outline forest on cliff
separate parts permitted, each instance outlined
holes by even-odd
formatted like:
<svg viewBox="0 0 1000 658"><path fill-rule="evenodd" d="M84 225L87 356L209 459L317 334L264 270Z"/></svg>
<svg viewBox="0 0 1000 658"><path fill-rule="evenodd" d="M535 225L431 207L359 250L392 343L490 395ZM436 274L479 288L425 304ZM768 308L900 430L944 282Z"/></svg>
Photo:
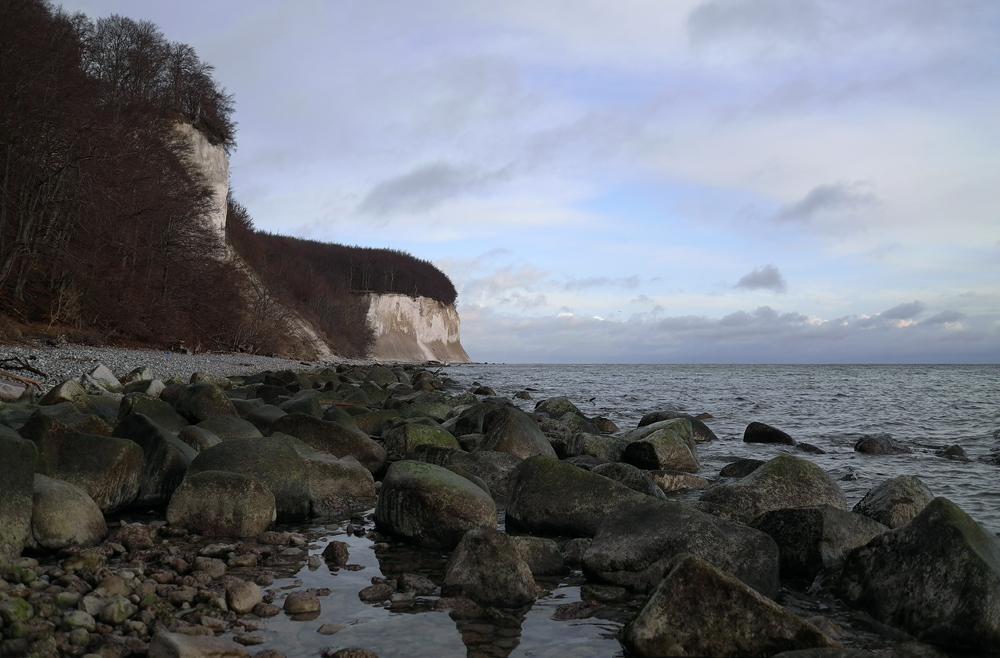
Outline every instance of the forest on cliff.
<svg viewBox="0 0 1000 658"><path fill-rule="evenodd" d="M189 45L169 41L155 24L116 15L93 20L82 14L67 14L46 0L0 0L0 340L17 340L27 332L71 333L77 338L105 344L127 343L164 347L181 342L206 349L242 349L280 353L287 348L292 314L310 321L336 351L349 356L364 356L373 338L365 322L366 294L392 292L453 303L457 294L449 278L431 264L400 251L325 244L257 231L246 208L230 197L224 243L205 220L214 193L188 164L178 123L188 123L228 154L236 149L235 99L213 78L213 66L201 60Z"/></svg>

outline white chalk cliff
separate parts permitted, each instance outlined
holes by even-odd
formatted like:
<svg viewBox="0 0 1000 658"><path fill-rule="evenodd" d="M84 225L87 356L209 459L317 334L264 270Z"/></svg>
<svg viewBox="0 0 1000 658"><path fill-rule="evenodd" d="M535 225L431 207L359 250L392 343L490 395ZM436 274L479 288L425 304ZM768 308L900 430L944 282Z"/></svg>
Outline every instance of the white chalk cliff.
<svg viewBox="0 0 1000 658"><path fill-rule="evenodd" d="M453 305L422 297L415 298L398 294L376 294L371 296L367 320L375 335L375 343L370 356L378 360L407 362L438 361L445 363L467 363L471 360L460 343L460 319Z"/></svg>

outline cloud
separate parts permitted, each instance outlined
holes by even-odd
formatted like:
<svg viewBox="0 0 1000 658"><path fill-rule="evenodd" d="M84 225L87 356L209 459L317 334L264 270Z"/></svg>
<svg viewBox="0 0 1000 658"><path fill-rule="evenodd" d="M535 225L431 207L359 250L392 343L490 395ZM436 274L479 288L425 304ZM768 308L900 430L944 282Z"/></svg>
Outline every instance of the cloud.
<svg viewBox="0 0 1000 658"><path fill-rule="evenodd" d="M493 171L484 171L473 166L461 166L444 163L433 163L420 166L405 174L380 182L369 191L358 205L357 211L362 214L381 216L422 212L433 208L452 198L480 191L494 184L510 178L512 168L506 167Z"/></svg>
<svg viewBox="0 0 1000 658"><path fill-rule="evenodd" d="M524 309L544 307L547 303L546 295L541 293L537 293L533 295L521 293L516 290L496 301L498 305L505 305Z"/></svg>
<svg viewBox="0 0 1000 658"><path fill-rule="evenodd" d="M635 298L634 298L629 301L630 304L644 305L648 305L655 304L655 300L651 298L644 294L641 294Z"/></svg>
<svg viewBox="0 0 1000 658"><path fill-rule="evenodd" d="M954 323L962 320L966 318L966 314L950 310L945 310L919 323L923 326L928 326Z"/></svg>
<svg viewBox="0 0 1000 658"><path fill-rule="evenodd" d="M751 290L764 289L772 290L777 293L784 293L787 289L787 284L780 272L774 265L769 264L762 267L755 268L752 272L742 277L734 287Z"/></svg>
<svg viewBox="0 0 1000 658"><path fill-rule="evenodd" d="M778 223L797 223L808 224L826 215L850 213L879 206L879 199L867 189L868 185L862 182L841 182L825 184L812 188L800 201L785 206L772 216L772 220Z"/></svg>
<svg viewBox="0 0 1000 658"><path fill-rule="evenodd" d="M780 44L797 43L808 43L821 31L823 16L816 4L806 0L714 0L700 4L688 16L689 35L695 44L725 43L735 39L755 41L766 50L777 48Z"/></svg>
<svg viewBox="0 0 1000 658"><path fill-rule="evenodd" d="M584 290L599 287L617 287L627 289L635 289L640 283L640 278L634 275L622 278L598 277L591 277L579 279L572 279L563 284L563 289L569 291Z"/></svg>
<svg viewBox="0 0 1000 658"><path fill-rule="evenodd" d="M878 315L882 318L887 319L906 320L911 319L925 310L925 305L919 301L901 304L887 310Z"/></svg>

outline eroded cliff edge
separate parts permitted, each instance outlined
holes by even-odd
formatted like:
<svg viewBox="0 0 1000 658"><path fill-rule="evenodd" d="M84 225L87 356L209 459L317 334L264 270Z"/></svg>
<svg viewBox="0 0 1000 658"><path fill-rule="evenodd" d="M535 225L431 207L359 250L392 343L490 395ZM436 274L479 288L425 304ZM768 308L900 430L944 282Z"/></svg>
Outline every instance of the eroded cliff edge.
<svg viewBox="0 0 1000 658"><path fill-rule="evenodd" d="M375 335L375 342L370 354L372 358L382 361L420 362L425 361L439 361L445 363L467 363L471 361L460 342L460 319L455 306L424 297L412 297L396 294L376 294L371 296L367 320Z"/></svg>

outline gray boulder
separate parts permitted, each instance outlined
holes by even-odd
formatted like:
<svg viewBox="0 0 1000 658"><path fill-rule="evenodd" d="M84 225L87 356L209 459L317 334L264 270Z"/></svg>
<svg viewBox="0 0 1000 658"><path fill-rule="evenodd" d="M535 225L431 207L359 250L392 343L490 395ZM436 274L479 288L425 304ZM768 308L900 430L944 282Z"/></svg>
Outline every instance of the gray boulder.
<svg viewBox="0 0 1000 658"><path fill-rule="evenodd" d="M622 455L622 461L647 470L674 470L688 472L697 472L700 467L690 421L682 418L658 422L629 432L622 437L627 443Z"/></svg>
<svg viewBox="0 0 1000 658"><path fill-rule="evenodd" d="M606 516L624 499L641 495L627 486L550 457L538 456L526 460L511 472L506 520L510 527L545 534L575 536L593 536Z"/></svg>
<svg viewBox="0 0 1000 658"><path fill-rule="evenodd" d="M767 597L775 597L779 583L779 552L774 540L763 532L698 511L676 502L657 500L650 497L637 497L623 502L606 518L583 557L584 572L599 580L638 591L649 591L662 579L676 556L682 553L693 553L735 576Z"/></svg>
<svg viewBox="0 0 1000 658"><path fill-rule="evenodd" d="M528 566L533 576L555 576L564 573L566 569L560 546L552 539L530 536L512 536L515 547L521 558Z"/></svg>
<svg viewBox="0 0 1000 658"><path fill-rule="evenodd" d="M0 481L0 535L0 565L19 557L31 534L33 482L38 452L35 444L5 432L0 434Z"/></svg>
<svg viewBox="0 0 1000 658"><path fill-rule="evenodd" d="M273 434L278 432L292 436L304 442L314 449L340 457L351 456L355 458L373 473L379 473L384 469L387 459L387 454L384 448L361 431L352 431L335 422L325 421L305 414L295 413L276 419L271 425L269 432Z"/></svg>
<svg viewBox="0 0 1000 658"><path fill-rule="evenodd" d="M99 543L107 534L107 525L99 507L83 490L69 483L35 473L33 501L31 508L31 532L34 546L50 550L58 550L74 546L88 547Z"/></svg>
<svg viewBox="0 0 1000 658"><path fill-rule="evenodd" d="M555 397L540 401L535 406L535 412L548 414L551 418L559 418L568 412L582 417L584 414L571 402L565 397Z"/></svg>
<svg viewBox="0 0 1000 658"><path fill-rule="evenodd" d="M172 406L166 402L140 393L129 393L124 396L119 404L118 419L120 420L131 414L136 413L144 415L161 427L170 432L177 432L189 425L188 421L174 410Z"/></svg>
<svg viewBox="0 0 1000 658"><path fill-rule="evenodd" d="M749 657L767 658L780 651L817 647L840 647L836 643L811 625L705 560L691 554L680 556L637 615L622 633L622 644L633 654L644 657L678 656Z"/></svg>
<svg viewBox="0 0 1000 658"><path fill-rule="evenodd" d="M279 521L307 519L310 508L310 499L307 468L289 440L276 437L253 439L236 439L222 442L198 454L188 469L188 476L207 471L224 471L246 475L256 479L273 494Z"/></svg>
<svg viewBox="0 0 1000 658"><path fill-rule="evenodd" d="M475 528L496 528L497 508L491 497L479 487L467 479L445 468L422 462L404 460L392 464L385 475L375 508L375 522L379 530L421 545L450 548L457 545L466 532Z"/></svg>
<svg viewBox="0 0 1000 658"><path fill-rule="evenodd" d="M590 472L606 477L622 484L637 492L662 499L666 498L663 489L643 470L626 463L607 463L593 467Z"/></svg>
<svg viewBox="0 0 1000 658"><path fill-rule="evenodd" d="M701 496L701 500L727 506L755 517L767 511L792 507L827 505L840 509L846 509L846 501L843 492L834 480L818 466L807 460L789 455L780 455L767 462L743 478L735 482L717 485L709 489Z"/></svg>
<svg viewBox="0 0 1000 658"><path fill-rule="evenodd" d="M620 438L583 432L578 432L568 436L567 440L562 443L562 452L557 442L551 441L562 459L579 456L590 456L608 462L618 462L621 458L627 443Z"/></svg>
<svg viewBox="0 0 1000 658"><path fill-rule="evenodd" d="M199 381L186 386L182 389L174 406L176 411L189 420L192 424L196 424L215 416L239 416L231 400L220 387L210 381Z"/></svg>
<svg viewBox="0 0 1000 658"><path fill-rule="evenodd" d="M159 506L166 505L173 492L183 479L192 461L198 453L193 448L142 414L132 413L121 420L114 431L114 436L131 440L143 448L143 465L140 477L140 489L137 501L141 505Z"/></svg>
<svg viewBox="0 0 1000 658"><path fill-rule="evenodd" d="M868 434L861 436L855 445L854 450L861 453L882 455L889 454L911 454L913 450L900 444L892 438L890 434L884 433L878 434Z"/></svg>
<svg viewBox="0 0 1000 658"><path fill-rule="evenodd" d="M167 508L167 520L171 524L208 537L253 537L259 535L276 519L277 515L274 496L268 488L254 478L244 474L221 471L203 471L188 476L175 492Z"/></svg>
<svg viewBox="0 0 1000 658"><path fill-rule="evenodd" d="M691 422L692 428L692 438L698 442L703 442L717 440L717 436L700 418L677 411L669 410L665 411L647 413L643 416L638 424L640 428L662 421L678 418L686 418Z"/></svg>
<svg viewBox="0 0 1000 658"><path fill-rule="evenodd" d="M795 439L783 431L767 424L755 421L747 425L744 432L743 441L746 443L757 443L780 444L795 446L797 443Z"/></svg>
<svg viewBox="0 0 1000 658"><path fill-rule="evenodd" d="M465 533L448 562L442 588L443 596L464 596L482 605L509 608L515 608L531 604L537 596L538 590L529 567L521 557L512 538L495 528L476 528Z"/></svg>
<svg viewBox="0 0 1000 658"><path fill-rule="evenodd" d="M506 452L523 459L538 455L555 458L556 452L533 419L516 407L504 406L489 413L486 422L488 429L482 449L491 451Z"/></svg>
<svg viewBox="0 0 1000 658"><path fill-rule="evenodd" d="M909 475L903 475L886 481L869 490L853 509L855 513L868 517L892 529L903 526L919 514L935 497L919 478Z"/></svg>
<svg viewBox="0 0 1000 658"><path fill-rule="evenodd" d="M901 628L922 641L986 651L995 650L1000 644L1000 541L946 498L934 498L909 524L885 533L850 554L846 561L839 587L839 596L850 605L864 610L881 622Z"/></svg>
<svg viewBox="0 0 1000 658"><path fill-rule="evenodd" d="M405 422L383 433L384 445L388 453L406 458L412 457L419 447L430 446L452 450L462 450L454 436L438 426L415 422Z"/></svg>
<svg viewBox="0 0 1000 658"><path fill-rule="evenodd" d="M369 509L374 501L376 494L375 482L371 473L353 457L338 458L332 455L314 450L306 444L291 437L287 437L306 466L310 494L312 515L318 517L332 517L343 516L351 512Z"/></svg>
<svg viewBox="0 0 1000 658"><path fill-rule="evenodd" d="M828 506L790 508L770 511L758 516L750 526L771 536L777 544L780 552L782 578L805 580L811 582L823 569L843 562L850 551L866 544L875 537L887 531L887 527L863 516Z"/></svg>
<svg viewBox="0 0 1000 658"><path fill-rule="evenodd" d="M251 422L237 416L214 416L198 423L195 426L210 432L223 441L235 439L258 438L263 436L259 429Z"/></svg>
<svg viewBox="0 0 1000 658"><path fill-rule="evenodd" d="M449 456L449 465L460 468L464 471L481 479L488 487L492 497L500 506L506 506L508 498L508 482L510 474L523 460L509 453L487 451L483 450L471 453L455 452Z"/></svg>
<svg viewBox="0 0 1000 658"><path fill-rule="evenodd" d="M200 427L189 425L178 432L177 438L197 452L200 452L221 442L221 440L211 432Z"/></svg>

